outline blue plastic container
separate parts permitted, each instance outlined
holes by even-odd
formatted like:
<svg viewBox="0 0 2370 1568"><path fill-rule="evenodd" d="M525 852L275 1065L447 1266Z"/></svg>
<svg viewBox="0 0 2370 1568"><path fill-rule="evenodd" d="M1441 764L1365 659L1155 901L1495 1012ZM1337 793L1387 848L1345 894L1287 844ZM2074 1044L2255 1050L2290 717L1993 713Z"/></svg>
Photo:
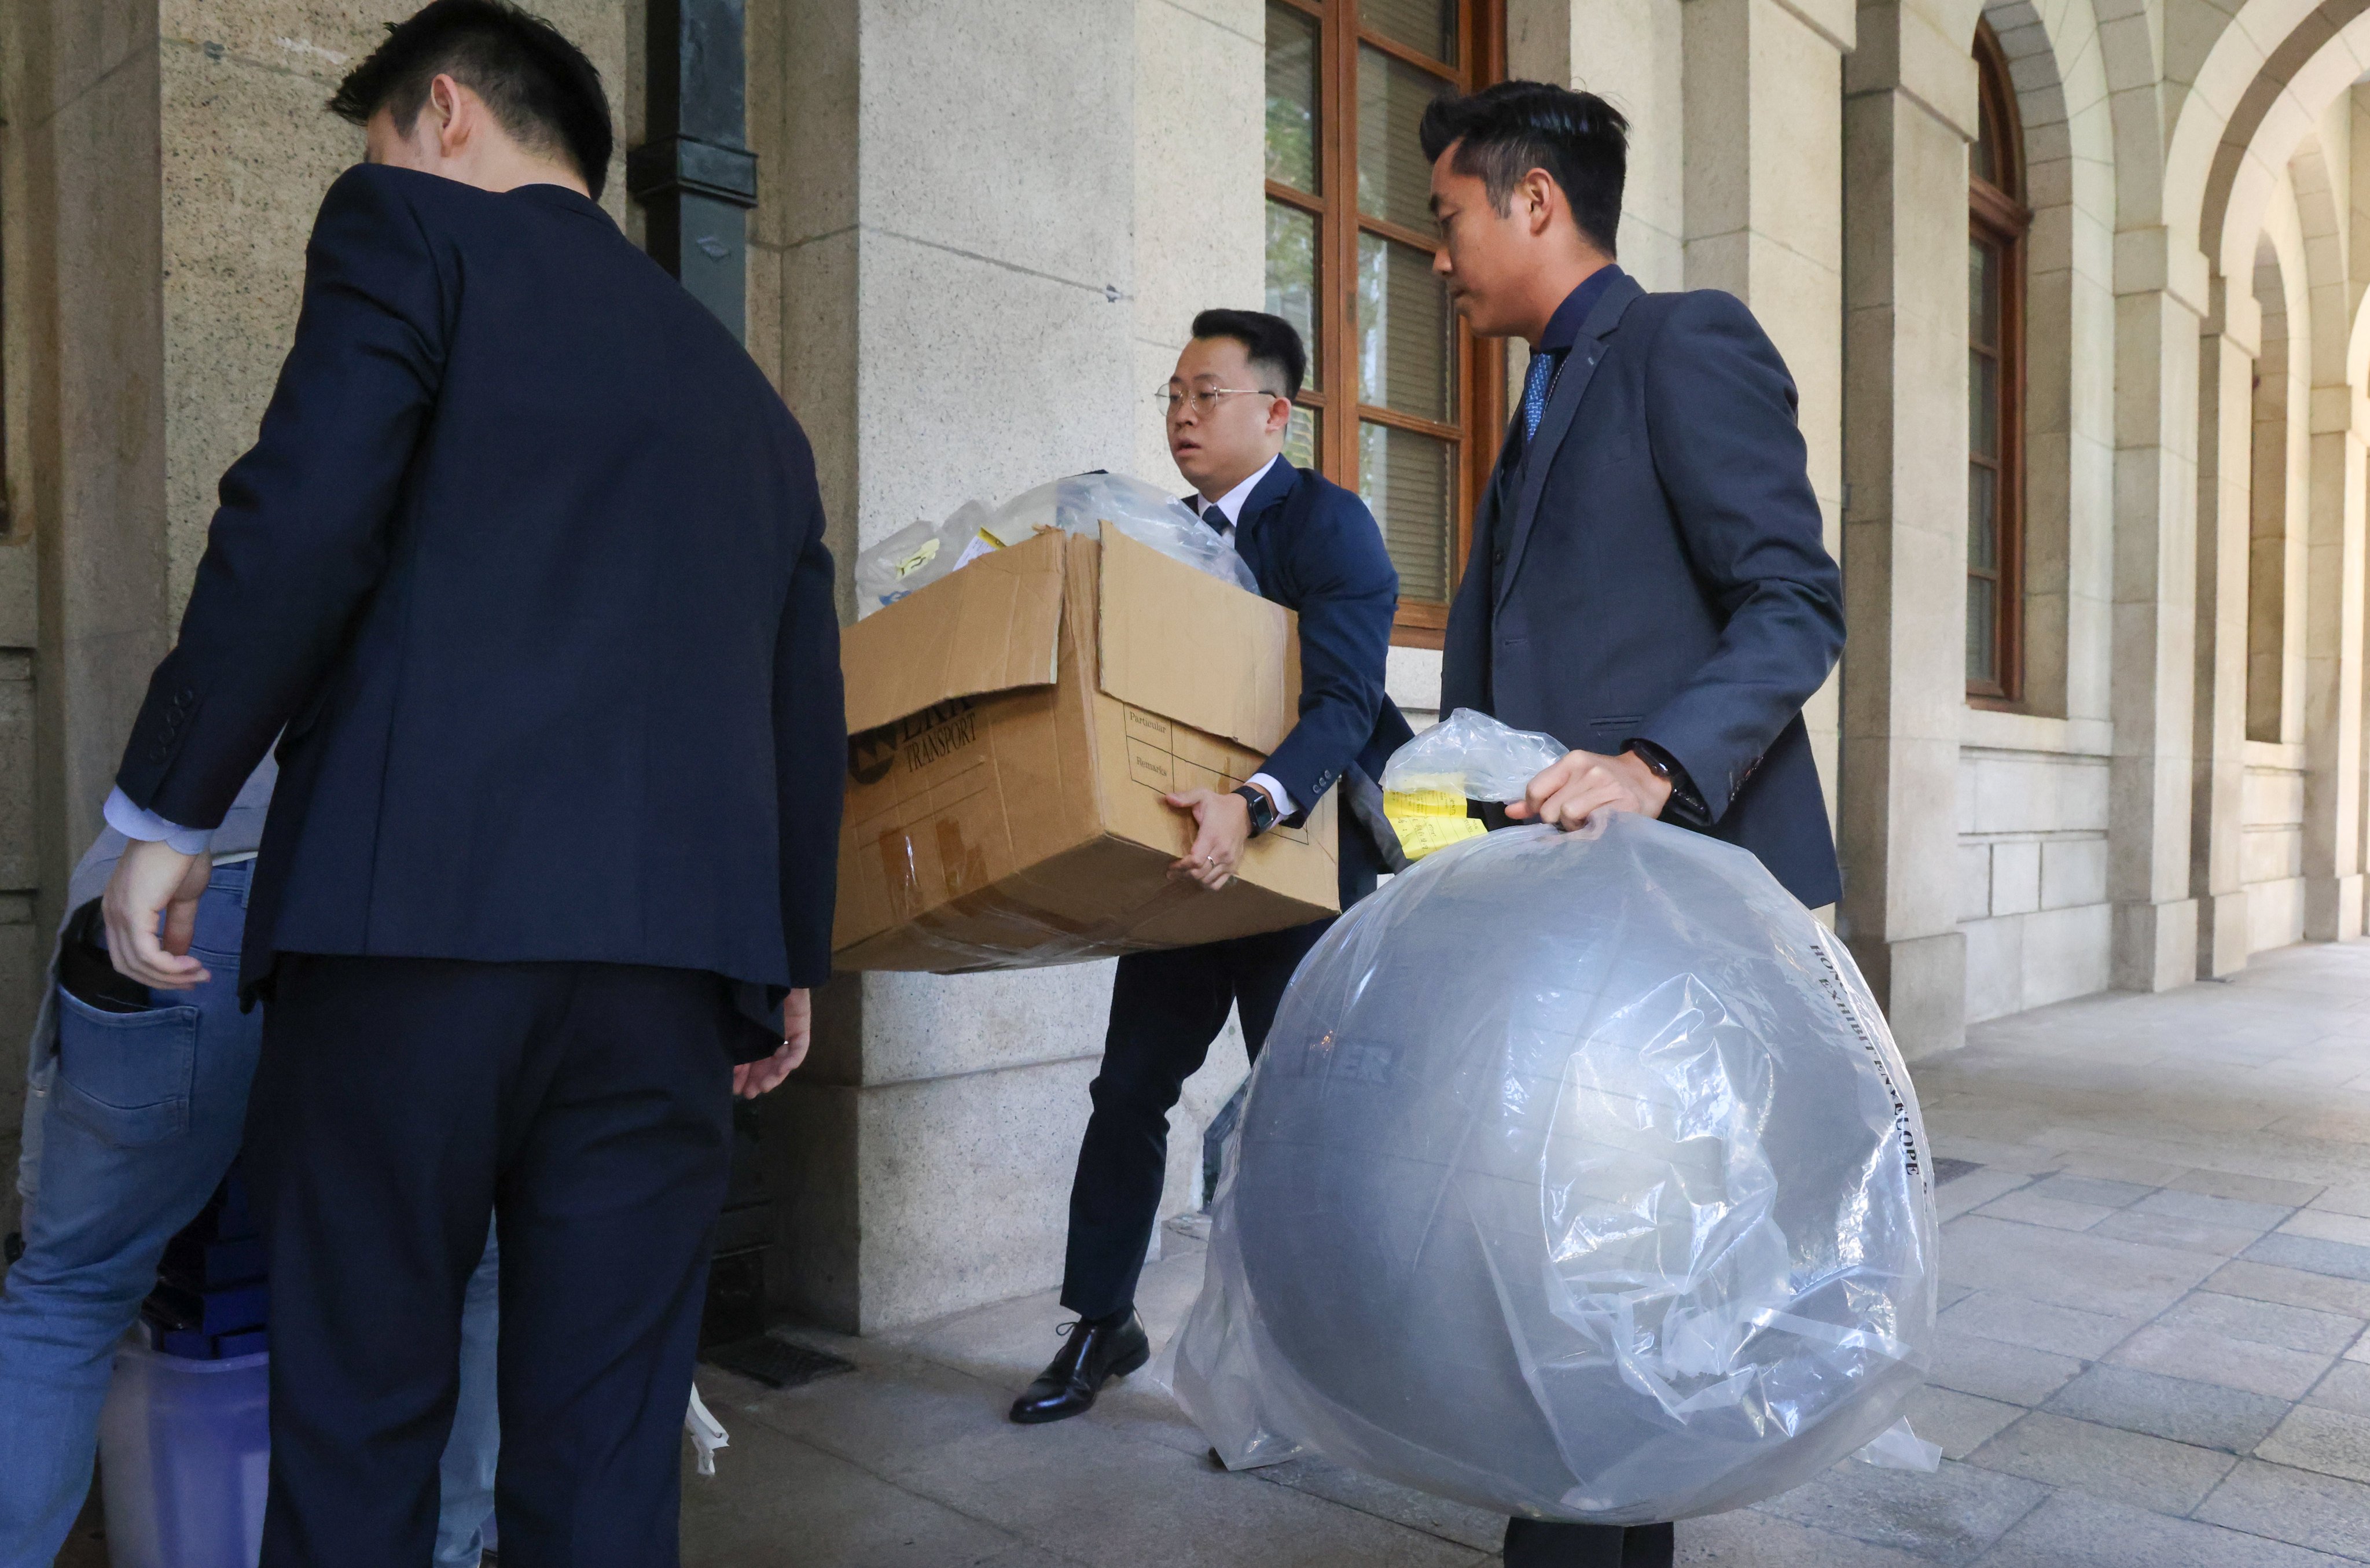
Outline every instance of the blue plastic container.
<svg viewBox="0 0 2370 1568"><path fill-rule="evenodd" d="M269 1475L268 1354L201 1361L163 1355L140 1343L136 1333L120 1347L99 1428L106 1528L111 1568L254 1568L259 1561Z"/></svg>

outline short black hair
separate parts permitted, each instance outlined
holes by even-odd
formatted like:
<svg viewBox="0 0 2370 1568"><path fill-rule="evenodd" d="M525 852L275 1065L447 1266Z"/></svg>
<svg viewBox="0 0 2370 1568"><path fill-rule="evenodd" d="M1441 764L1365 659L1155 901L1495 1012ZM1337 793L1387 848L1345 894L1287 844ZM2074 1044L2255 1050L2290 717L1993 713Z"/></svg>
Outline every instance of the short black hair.
<svg viewBox="0 0 2370 1568"><path fill-rule="evenodd" d="M1235 309L1209 309L1197 314L1191 326L1194 338L1228 338L1242 344L1251 365L1275 374L1283 381L1283 395L1295 399L1301 388L1306 367L1306 351L1299 334L1290 322L1273 314Z"/></svg>
<svg viewBox="0 0 2370 1568"><path fill-rule="evenodd" d="M1529 169L1543 168L1562 189L1582 235L1605 257L1614 257L1625 179L1628 120L1619 111L1596 95L1542 83L1518 80L1501 83L1467 97L1436 98L1422 115L1419 133L1424 158L1434 163L1453 145L1457 150L1451 166L1456 173L1481 178L1493 207L1501 216L1508 211L1513 189Z"/></svg>
<svg viewBox="0 0 2370 1568"><path fill-rule="evenodd" d="M328 105L330 112L361 126L383 108L390 112L398 130L408 135L437 74L448 74L480 96L503 130L524 144L569 158L596 200L604 185L614 143L609 105L599 72L581 50L548 22L505 0L434 0L404 21L387 24L387 40L346 75Z"/></svg>

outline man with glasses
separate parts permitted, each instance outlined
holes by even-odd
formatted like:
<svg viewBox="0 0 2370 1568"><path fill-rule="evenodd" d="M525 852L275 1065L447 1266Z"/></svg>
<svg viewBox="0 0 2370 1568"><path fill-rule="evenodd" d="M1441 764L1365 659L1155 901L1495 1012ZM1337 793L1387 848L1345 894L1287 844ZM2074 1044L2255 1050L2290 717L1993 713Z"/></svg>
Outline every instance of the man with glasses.
<svg viewBox="0 0 2370 1568"><path fill-rule="evenodd" d="M1378 526L1360 498L1282 457L1306 360L1297 331L1280 316L1248 311L1202 311L1168 383L1158 394L1174 463L1196 490L1186 501L1243 556L1265 597L1297 612L1303 680L1297 724L1248 783L1230 793L1191 789L1167 798L1193 818L1197 835L1172 872L1217 891L1231 879L1251 838L1302 816L1354 767L1372 779L1411 731L1385 692L1385 670L1398 584ZM1063 1306L1079 1315L1051 1364L1013 1405L1010 1418L1024 1425L1058 1421L1089 1409L1104 1381L1142 1367L1150 1348L1133 1299L1157 1213L1166 1168L1168 1114L1234 1009L1238 1009L1247 1049L1255 1061L1295 966L1332 923L1329 918L1288 930L1119 959L1103 1061L1072 1191ZM1344 813L1339 855L1342 907L1372 891L1383 864L1379 851Z"/></svg>

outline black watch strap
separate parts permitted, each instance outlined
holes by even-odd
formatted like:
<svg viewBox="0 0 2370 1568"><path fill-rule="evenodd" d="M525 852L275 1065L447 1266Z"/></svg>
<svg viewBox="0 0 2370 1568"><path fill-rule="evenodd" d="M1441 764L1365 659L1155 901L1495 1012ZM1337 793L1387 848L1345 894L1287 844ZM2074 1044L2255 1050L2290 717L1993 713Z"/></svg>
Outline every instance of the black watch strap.
<svg viewBox="0 0 2370 1568"><path fill-rule="evenodd" d="M1631 739L1627 748L1652 772L1673 786L1660 816L1660 819L1699 830L1712 826L1710 814L1686 770L1658 745L1642 739Z"/></svg>
<svg viewBox="0 0 2370 1568"><path fill-rule="evenodd" d="M1278 819L1275 805L1263 790L1254 784L1245 784L1233 792L1246 800L1249 813L1251 837L1257 838L1273 827Z"/></svg>

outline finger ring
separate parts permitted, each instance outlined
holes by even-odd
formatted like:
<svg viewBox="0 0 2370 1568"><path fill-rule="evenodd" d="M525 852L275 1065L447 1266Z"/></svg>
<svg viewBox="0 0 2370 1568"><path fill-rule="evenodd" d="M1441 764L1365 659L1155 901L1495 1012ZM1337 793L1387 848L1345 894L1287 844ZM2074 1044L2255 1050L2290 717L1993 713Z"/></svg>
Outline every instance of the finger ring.
<svg viewBox="0 0 2370 1568"><path fill-rule="evenodd" d="M1213 854L1207 854L1204 858L1205 864L1214 866L1216 863L1216 857Z"/></svg>

